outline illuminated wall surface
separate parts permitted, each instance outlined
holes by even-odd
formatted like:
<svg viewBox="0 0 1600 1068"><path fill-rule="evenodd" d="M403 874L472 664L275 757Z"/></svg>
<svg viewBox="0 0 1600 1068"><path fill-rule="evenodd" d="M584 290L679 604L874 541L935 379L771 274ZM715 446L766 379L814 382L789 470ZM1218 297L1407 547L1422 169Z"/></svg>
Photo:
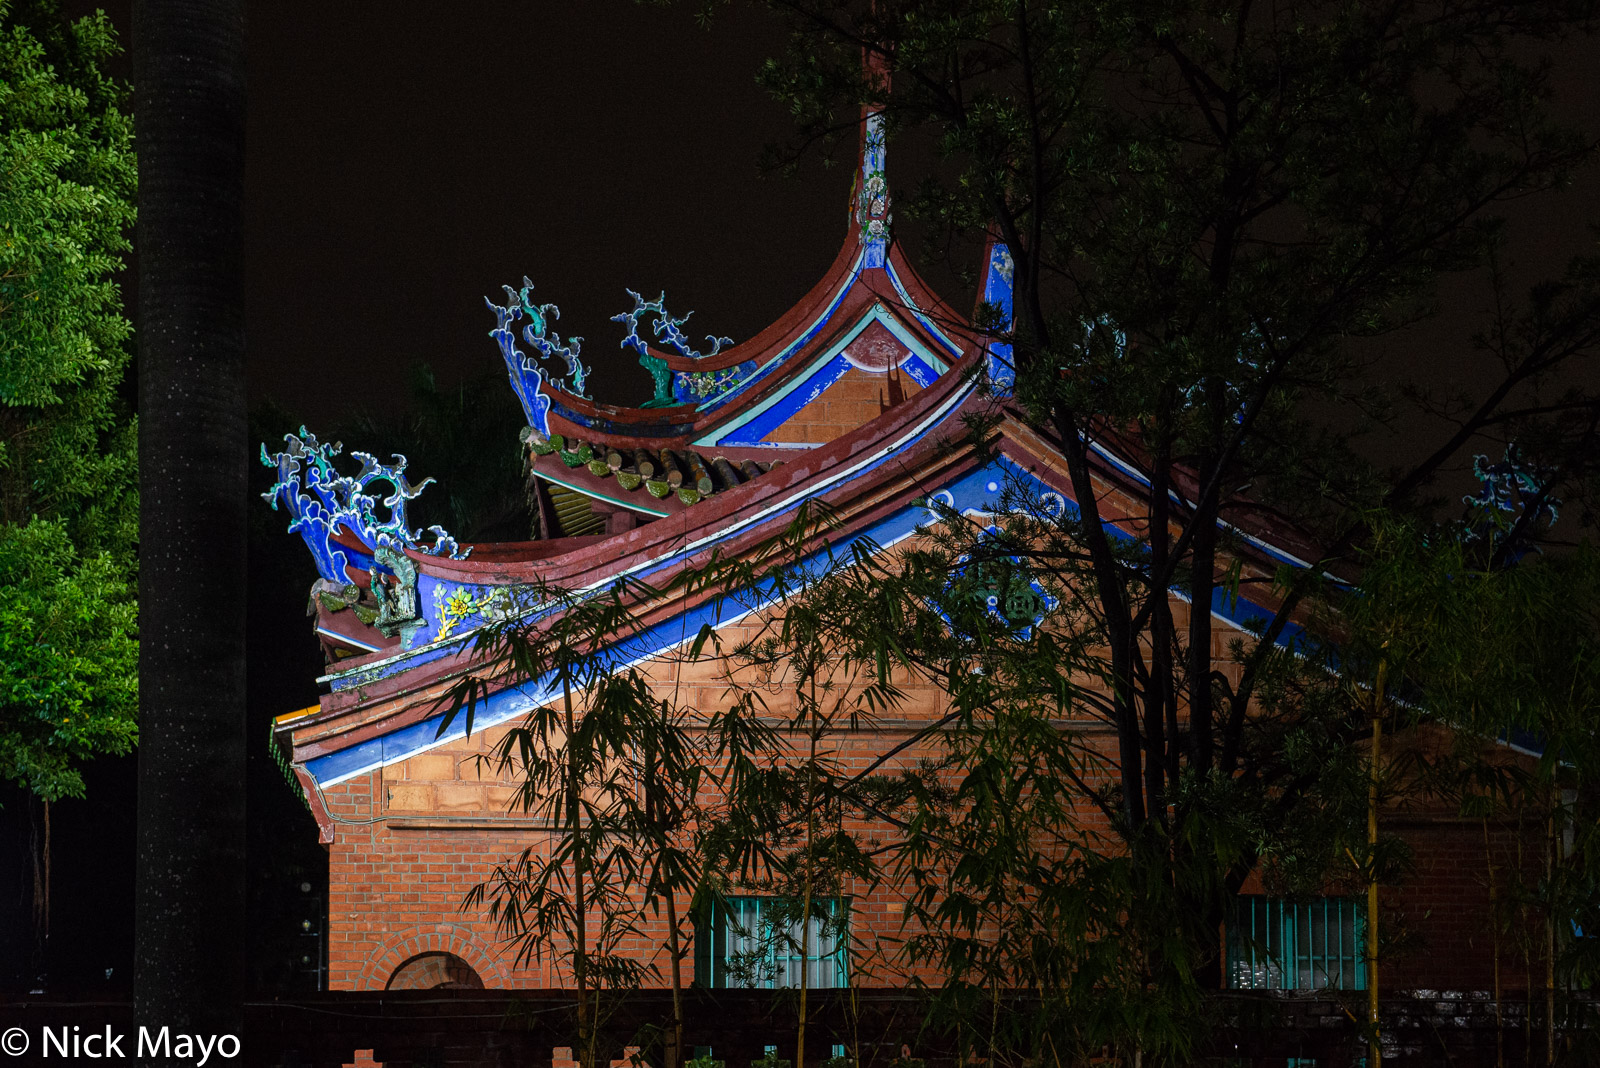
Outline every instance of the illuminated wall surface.
<svg viewBox="0 0 1600 1068"><path fill-rule="evenodd" d="M823 569L859 550L893 554L956 515L987 524L1019 502L1050 517L1077 511L1061 455L1011 407L1012 256L995 241L984 252L979 330L929 292L893 240L881 129L868 114L847 238L832 268L803 301L758 336L736 343L633 291L614 331L651 381L652 399L633 409L591 398L581 336L562 336L558 306L537 301L533 281L504 288L489 330L524 412L536 540L512 545L459 545L445 530L410 528L405 505L429 486L408 481L404 456L385 462L300 433L261 458L278 473L267 499L286 514L316 559L315 630L329 661L321 704L278 720L275 737L315 814L329 857L327 975L330 988L543 987L570 982L549 959L518 966L482 912L460 908L467 891L525 848L550 849L551 831L510 806L519 784L488 760L508 730L562 694L549 676L488 691L471 720L446 721L439 702L451 679L474 666L473 636L490 624L549 611L535 589L596 590L627 578L659 586L713 551L734 560L772 544L810 502L825 502L839 524L803 563ZM891 949L905 916L903 891L890 883L846 888L825 902L829 920L801 923L760 892L732 892L727 907L701 919L684 954L686 977L710 986L897 985L910 978ZM781 679L726 674L726 665L685 657L684 646L708 625L728 644L772 624L781 609L775 591L758 587L732 599L702 593L642 606L638 629L599 651L613 663L642 665L658 695L710 716L734 684L763 685L770 722L782 725L794 704ZM1274 988L1362 987L1362 906L1339 897L1286 905L1249 887L1249 925L1225 935L1229 985ZM1467 860L1481 857L1480 831L1419 816L1408 830L1420 873L1411 910L1432 954L1394 967L1386 984L1477 989L1490 985L1469 943L1488 906ZM941 714L942 693L924 679L905 677L906 702L868 731L840 731L823 742L840 769L862 772ZM1139 515L1140 470L1111 443L1094 441L1095 485L1105 515ZM1237 529L1242 576L1267 579L1278 566L1307 566L1265 531ZM988 607L1026 633L1055 607L1041 590L995 588ZM1221 621L1212 655L1226 674L1229 634L1271 607L1220 592L1208 609ZM668 922L663 910L620 945L622 954L658 961ZM878 769L889 775L937 752L934 741L909 745ZM970 444L967 419L980 414L993 426L981 453ZM1078 724L1092 744L1113 744L1098 723ZM1173 594L1174 623L1182 629L1192 606ZM1105 830L1097 813L1083 812L1084 834Z"/></svg>

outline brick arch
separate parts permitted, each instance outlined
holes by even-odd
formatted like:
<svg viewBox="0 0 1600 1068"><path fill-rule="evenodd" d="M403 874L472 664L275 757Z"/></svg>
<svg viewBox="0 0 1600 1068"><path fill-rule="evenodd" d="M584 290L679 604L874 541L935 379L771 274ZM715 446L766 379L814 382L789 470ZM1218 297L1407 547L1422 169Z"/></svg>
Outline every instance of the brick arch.
<svg viewBox="0 0 1600 1068"><path fill-rule="evenodd" d="M481 978L474 969L458 956L447 952L427 952L403 962L391 975L386 989L482 989L484 985Z"/></svg>
<svg viewBox="0 0 1600 1068"><path fill-rule="evenodd" d="M447 953L458 957L474 970L487 988L503 988L511 985L508 968L489 944L469 928L459 924L424 924L394 932L367 958L356 986L360 990L384 990L396 970L408 961L428 953Z"/></svg>

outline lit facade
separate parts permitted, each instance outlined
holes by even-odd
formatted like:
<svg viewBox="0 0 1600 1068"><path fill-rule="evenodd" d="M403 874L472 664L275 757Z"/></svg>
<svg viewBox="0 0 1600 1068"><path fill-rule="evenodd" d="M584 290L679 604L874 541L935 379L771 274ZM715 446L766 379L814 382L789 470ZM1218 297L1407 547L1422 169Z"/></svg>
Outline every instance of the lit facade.
<svg viewBox="0 0 1600 1068"><path fill-rule="evenodd" d="M537 540L462 548L441 530L425 537L406 527L405 502L420 492L397 467L358 454L360 473L340 476L330 449L306 435L266 460L279 468L272 503L288 511L319 565L315 630L328 656L327 692L317 707L280 719L275 734L306 796L329 854L328 971L330 988L555 987L568 981L549 961L518 967L486 918L461 910L462 898L500 862L550 834L508 807L517 786L480 761L539 698L516 688L490 694L468 736L460 720L441 734L440 700L453 680L472 668L474 630L503 617L533 580L584 590L627 576L658 584L716 552L727 558L754 552L780 535L806 501L825 501L838 521L831 548L839 556L858 538L889 550L935 520L929 498L971 517L994 513L1003 488L1031 493L1048 507L1075 507L1061 452L1010 403L1010 346L980 331L929 291L892 238L881 132L871 115L864 119L859 179L845 243L830 270L792 310L751 340L691 339L663 301L633 294L634 308L616 317L655 388L646 406L625 409L590 399L579 345L558 335L554 306L536 303L531 282L488 304L510 381L524 407ZM1486 989L1486 888L1474 872L1484 856L1479 827L1416 811L1405 816L1420 870L1411 927L1432 950L1387 972L1385 985ZM1360 904L1341 899L1289 906L1258 897L1247 903L1251 937L1226 940L1227 981L1238 986L1361 987ZM890 886L845 894L854 949L847 963L832 934L811 931L812 960L773 959L762 982L813 985L897 985L909 978L874 941L898 930L904 905ZM708 621L731 640L763 621L764 605L744 619L724 619L711 599L650 605L646 646L632 652L661 687L697 689L702 709L723 699L724 679L666 654ZM699 931L684 976L709 985L752 981L730 967L764 904L754 895L733 898L734 916ZM905 680L910 699L895 721L829 741L841 763L862 768L939 715L941 693L929 683ZM1112 440L1095 443L1095 490L1112 521L1137 534L1139 465L1133 453ZM1241 574L1258 579L1313 555L1288 534L1257 531ZM980 299L1010 315L1011 261L1004 244L987 246ZM1228 631L1271 609L1240 596L1215 603L1217 668L1229 672ZM626 948L659 964L664 920ZM986 450L972 447L966 418L992 418ZM911 746L883 770L909 766L928 751ZM1100 723L1073 727L1113 745ZM1174 599L1175 624L1182 629L1189 605Z"/></svg>

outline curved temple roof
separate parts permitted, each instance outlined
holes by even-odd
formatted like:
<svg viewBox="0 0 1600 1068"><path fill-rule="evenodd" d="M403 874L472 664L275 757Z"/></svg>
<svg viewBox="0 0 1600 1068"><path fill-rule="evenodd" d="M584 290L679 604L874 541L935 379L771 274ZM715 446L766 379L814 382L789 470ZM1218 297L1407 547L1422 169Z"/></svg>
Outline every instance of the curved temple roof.
<svg viewBox="0 0 1600 1068"><path fill-rule="evenodd" d="M333 664L321 708L279 724L306 781L326 786L442 742L434 699L439 680L471 664L470 633L489 622L530 612L525 593L535 580L582 592L626 576L656 582L710 553L741 554L778 537L808 500L826 501L839 524L815 552L840 554L852 544L892 545L936 518L930 498L975 517L994 513L1005 486L1075 510L1059 446L1028 426L1005 404L1013 380L1010 345L955 314L923 283L892 239L882 140L875 115L864 113L858 185L845 243L827 274L780 320L743 344L712 336L698 353L662 299L634 295L634 310L617 317L656 388L652 401L636 409L589 399L577 339L564 341L552 326L560 311L531 301L532 284L507 289L492 332L529 421L523 435L542 540L458 548L441 530L429 544L404 526L403 503L421 489L403 481L404 458L387 468L362 455L363 474L343 479L330 465L334 447L292 439L286 452L262 459L280 470L269 499L287 506L317 559L322 578L312 592L318 632ZM702 623L726 624L734 610L709 592L700 603L639 606L650 631L625 655L647 657L695 633ZM1109 433L1096 443L1098 491L1138 490L1137 447ZM981 298L1006 323L1011 315L1011 256L993 240L986 250ZM508 721L541 699L535 682L493 694L477 725ZM1266 609L1243 598L1222 599L1211 610L1236 624ZM376 498L359 491L377 477L395 485L387 523L375 517ZM1001 415L982 450L972 443L965 415ZM1141 517L1118 514L1109 500L1101 505L1116 536L1131 536ZM1262 564L1305 561L1257 540Z"/></svg>
<svg viewBox="0 0 1600 1068"><path fill-rule="evenodd" d="M382 502L398 512L387 526L372 518L376 498L345 499L354 484L330 465L339 448L291 437L286 452L261 458L281 475L268 500L286 506L319 562L318 629L332 658L369 659L389 650L417 648L458 635L484 618L484 594L466 589L465 583L513 584L532 567L547 577L574 554L591 555L594 543L716 501L719 516L803 483L826 468L840 441L874 442L964 382L968 387L987 341L925 285L892 238L881 121L876 113L863 109L858 177L844 243L828 272L783 317L745 343L710 336L698 352L684 332L689 316L672 316L663 296L651 301L633 292L634 308L615 317L656 387L653 399L639 408L607 404L589 397L579 338L564 340L554 328L560 309L532 301L533 283L505 288L506 304L485 300L498 321L492 331L528 421L523 435L542 540L472 547L459 552L442 530L429 545L403 528L403 506L413 489ZM1010 262L1002 246L992 246L983 298L1009 309ZM465 571L447 575L436 568L442 548L454 554ZM408 608L390 603L408 588L415 603ZM988 342L991 363L1009 347ZM403 628L393 621L412 610Z"/></svg>
<svg viewBox="0 0 1600 1068"><path fill-rule="evenodd" d="M532 440L583 441L596 450L683 448L769 452L816 447L926 387L980 346L970 327L925 285L891 239L882 136L877 114L863 115L860 167L847 239L829 270L791 310L750 340L735 345L729 338L707 337L704 352L697 351L683 329L691 316L673 317L662 296L650 302L633 292L634 308L613 318L627 327L623 347L633 350L655 383L655 396L642 407L611 405L589 398L576 340L565 343L550 327L560 310L531 302L531 281L519 290L506 286L507 304L488 303L499 321L493 332L527 416ZM565 376L553 378L551 360L563 360Z"/></svg>

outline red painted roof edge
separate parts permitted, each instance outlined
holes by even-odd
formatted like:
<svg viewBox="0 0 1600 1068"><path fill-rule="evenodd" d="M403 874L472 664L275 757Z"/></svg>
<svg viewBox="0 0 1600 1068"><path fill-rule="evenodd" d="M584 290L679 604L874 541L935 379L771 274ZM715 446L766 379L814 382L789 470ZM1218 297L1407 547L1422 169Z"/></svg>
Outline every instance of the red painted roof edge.
<svg viewBox="0 0 1600 1068"><path fill-rule="evenodd" d="M652 354L663 359L675 370L719 370L750 360L763 364L793 340L794 336L825 310L834 295L850 278L854 262L860 251L852 241L846 241L824 276L790 309L754 337L724 350L716 355L698 359L684 357L650 348ZM601 403L552 390L561 403L582 414L617 422L655 423L664 421L664 415L677 409L641 408Z"/></svg>
<svg viewBox="0 0 1600 1068"><path fill-rule="evenodd" d="M648 559L673 550L673 543L697 538L714 527L733 521L739 512L758 510L773 497L812 479L821 479L883 439L893 436L936 408L966 386L964 373L953 371L899 405L828 444L812 450L792 452L785 463L736 488L718 493L679 513L597 541L573 547L568 553L535 559L482 561L460 560L408 552L423 571L441 578L484 584L512 584L525 580L535 570L547 580L576 575L588 569L590 560ZM565 474L602 481L576 467Z"/></svg>
<svg viewBox="0 0 1600 1068"><path fill-rule="evenodd" d="M617 424L656 428L676 423L676 433L639 435L620 433L615 429L580 425L554 411L549 415L551 430L571 439L622 448L678 447L735 418L784 388L809 369L810 355L826 349L857 325L873 304L881 303L897 310L904 306L884 270L874 268L863 271L852 283L831 322L802 349L786 359L786 364L732 402L702 413L688 406L660 409L626 409L592 405L561 393L561 402L579 413ZM893 257L902 282L918 309L964 350L959 357L950 353L939 339L933 336L914 315L901 311L894 317L927 349L953 365L971 356L978 344L969 324L955 315L948 304L931 291L902 256ZM773 356L793 341L792 334L810 324L808 317L762 357ZM807 309L820 316L823 309Z"/></svg>
<svg viewBox="0 0 1600 1068"><path fill-rule="evenodd" d="M427 693L453 677L474 669L477 660L470 645L407 670L323 697L322 713L312 721L296 724L295 758L303 760L327 754L427 718L442 710L441 697ZM918 483L903 481L903 469L877 469L865 485L851 484L850 497L869 500L865 507L850 515L840 527L818 533L810 542L816 545L850 535L905 505L907 499L925 491ZM935 442L924 442L908 451L907 461L940 480L963 473L977 463L974 450L945 451ZM790 519L780 516L739 533L717 549L734 556L772 538ZM685 603L676 598L653 605L639 616L645 627L684 609ZM342 726L338 721L360 710L374 711L385 705L399 705ZM705 561L710 549L674 564L672 574ZM721 594L704 590L686 606L695 607ZM594 569L615 574L621 566Z"/></svg>
<svg viewBox="0 0 1600 1068"><path fill-rule="evenodd" d="M333 752L424 719L440 710L439 698L427 695L450 678L475 667L474 650L469 646L400 673L324 697L322 714L310 722L292 724L290 733L304 738L293 745L300 760ZM920 481L956 478L978 462L973 449L945 450L937 438L923 440L907 450L899 464L881 466L861 480L819 495L825 500L847 493L850 501L866 503L848 516L839 528L820 533L814 541L846 537L904 506L910 497L927 491ZM1048 485L1070 497L1073 492L1054 438L1022 423L1014 409L996 426L991 446ZM788 518L780 514L738 533L716 547L725 555L736 555L770 539ZM631 552L628 557L589 561L582 579L593 582L618 573L638 555ZM1096 463L1095 478L1102 485L1126 497L1133 488L1125 473L1108 464ZM640 616L646 627L687 606L677 599L648 606ZM1106 517L1124 528L1139 526L1140 517L1114 508ZM673 573L703 561L710 549L673 564ZM952 416L986 402L976 396L965 399ZM1247 551L1255 564L1270 574L1272 562ZM418 563L453 566L460 562L424 558ZM718 595L713 591L703 591L692 606ZM348 718L363 711L374 713L353 721ZM1274 607L1275 598L1266 597L1264 607ZM817 471L814 477L824 476L831 467ZM568 577L580 575L575 565Z"/></svg>

